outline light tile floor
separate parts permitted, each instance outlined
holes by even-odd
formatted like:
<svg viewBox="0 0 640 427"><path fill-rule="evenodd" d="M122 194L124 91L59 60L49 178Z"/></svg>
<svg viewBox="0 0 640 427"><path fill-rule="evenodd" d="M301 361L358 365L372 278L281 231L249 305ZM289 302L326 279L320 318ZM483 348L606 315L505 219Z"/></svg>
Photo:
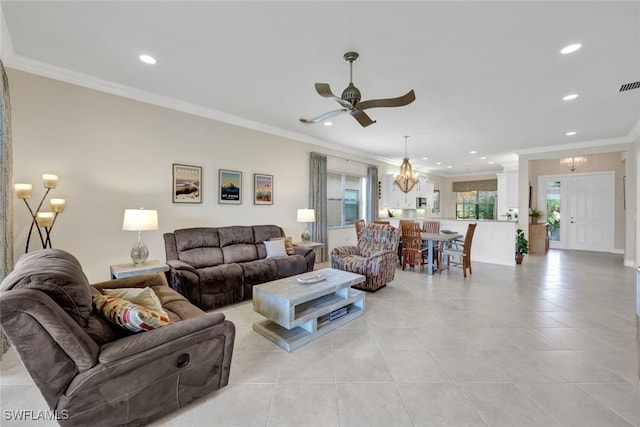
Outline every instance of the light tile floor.
<svg viewBox="0 0 640 427"><path fill-rule="evenodd" d="M251 324L261 319L247 302L224 308L223 312L238 327L229 386L153 424L160 426L366 426L640 426L640 388L635 317L635 269L622 267L622 255L552 250L545 256L527 256L522 266L511 267L474 263L474 274L465 280L460 269L433 276L411 271L397 271L395 281L374 294L367 293L365 315L289 354L254 332ZM44 402L12 351L8 352L0 364L0 406L4 409L46 409ZM12 423L0 419L2 427Z"/></svg>

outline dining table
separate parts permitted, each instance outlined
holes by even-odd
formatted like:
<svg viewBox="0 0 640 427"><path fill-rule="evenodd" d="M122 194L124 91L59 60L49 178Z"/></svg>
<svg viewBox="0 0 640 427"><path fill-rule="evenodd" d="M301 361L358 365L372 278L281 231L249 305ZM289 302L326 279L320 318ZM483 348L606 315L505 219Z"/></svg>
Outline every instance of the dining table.
<svg viewBox="0 0 640 427"><path fill-rule="evenodd" d="M463 237L463 234L451 233L432 233L422 232L421 237L422 241L427 241L428 257L428 263L427 274L433 275L433 262L434 242L444 242L445 245L449 245L451 241L459 239Z"/></svg>

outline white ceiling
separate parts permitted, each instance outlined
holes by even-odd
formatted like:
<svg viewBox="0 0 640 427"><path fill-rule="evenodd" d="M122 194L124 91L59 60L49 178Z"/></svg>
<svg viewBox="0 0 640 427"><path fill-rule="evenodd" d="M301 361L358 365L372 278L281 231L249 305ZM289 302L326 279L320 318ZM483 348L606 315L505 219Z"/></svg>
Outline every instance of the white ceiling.
<svg viewBox="0 0 640 427"><path fill-rule="evenodd" d="M453 174L496 171L517 163L517 153L565 145L573 147L630 138L640 118L640 89L619 93L621 84L640 81L640 2L552 2L300 1L295 2L143 1L2 1L4 19L3 60L6 66L56 78L270 132L398 163L404 154L404 135L409 135L408 152L415 169L440 174ZM347 50L361 53L354 65L354 83L361 91L363 100L399 96L414 88L417 100L406 107L369 109L367 114L378 123L363 129L348 113L333 118L334 126L300 124L299 117L311 118L340 107L335 101L318 96L313 83L327 82L338 96L349 82L349 67L342 57ZM560 55L559 50L570 43L582 43L582 49L570 55ZM157 57L157 65L145 65L137 59L142 52ZM567 94L578 93L580 98L569 102L561 100Z"/></svg>

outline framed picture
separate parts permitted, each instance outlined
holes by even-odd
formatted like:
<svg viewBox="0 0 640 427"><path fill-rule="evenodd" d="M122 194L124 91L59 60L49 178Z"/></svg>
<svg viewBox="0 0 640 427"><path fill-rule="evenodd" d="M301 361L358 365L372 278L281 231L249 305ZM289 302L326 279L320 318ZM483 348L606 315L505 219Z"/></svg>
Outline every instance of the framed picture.
<svg viewBox="0 0 640 427"><path fill-rule="evenodd" d="M219 172L219 203L224 204L242 204L242 172L220 169Z"/></svg>
<svg viewBox="0 0 640 427"><path fill-rule="evenodd" d="M172 198L174 203L202 203L201 189L202 168L198 166L193 166L178 164L173 164L173 194Z"/></svg>
<svg viewBox="0 0 640 427"><path fill-rule="evenodd" d="M273 175L259 174L255 173L254 176L254 204L259 205L273 205Z"/></svg>

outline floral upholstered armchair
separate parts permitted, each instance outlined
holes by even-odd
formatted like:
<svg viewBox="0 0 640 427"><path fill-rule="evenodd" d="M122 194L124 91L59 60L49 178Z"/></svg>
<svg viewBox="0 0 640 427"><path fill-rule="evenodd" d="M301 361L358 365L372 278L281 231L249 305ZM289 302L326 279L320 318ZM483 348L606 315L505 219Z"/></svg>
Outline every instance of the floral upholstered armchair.
<svg viewBox="0 0 640 427"><path fill-rule="evenodd" d="M394 279L395 269L398 262L397 250L400 230L390 225L386 225L371 223L365 226L359 237L357 246L343 246L334 248L331 253L331 264L332 268L364 275L367 279L356 288L368 291L375 291L381 288Z"/></svg>

